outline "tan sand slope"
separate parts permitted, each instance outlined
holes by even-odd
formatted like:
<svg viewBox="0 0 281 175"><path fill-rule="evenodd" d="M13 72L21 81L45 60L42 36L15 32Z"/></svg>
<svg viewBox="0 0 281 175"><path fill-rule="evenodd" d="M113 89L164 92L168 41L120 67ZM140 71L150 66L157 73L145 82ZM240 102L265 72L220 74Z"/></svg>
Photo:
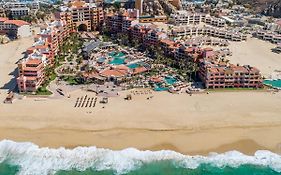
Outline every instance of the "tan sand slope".
<svg viewBox="0 0 281 175"><path fill-rule="evenodd" d="M11 139L19 141L31 141L42 146L60 147L58 146L74 147L80 145L93 145L115 149L120 149L128 147L135 147L141 149L172 149L184 153L206 153L210 151L225 151L228 149L237 149L243 152L252 153L259 149L268 149L276 152L280 152L281 134L280 136L281 122L280 114L281 94L279 93L275 94L263 92L229 92L221 93L201 94L190 96L186 94L176 95L165 93L155 93L151 100L146 100L146 95L140 96L133 96L133 101L126 101L122 99L127 94L124 93L119 97L109 99L109 104L103 105L98 103L95 108L74 108L76 98L88 94L88 96L94 96L94 94L79 91L73 92L70 99L51 99L47 100L37 99L27 99L19 101L12 105L7 105L1 104L2 111L0 115L0 139Z"/></svg>

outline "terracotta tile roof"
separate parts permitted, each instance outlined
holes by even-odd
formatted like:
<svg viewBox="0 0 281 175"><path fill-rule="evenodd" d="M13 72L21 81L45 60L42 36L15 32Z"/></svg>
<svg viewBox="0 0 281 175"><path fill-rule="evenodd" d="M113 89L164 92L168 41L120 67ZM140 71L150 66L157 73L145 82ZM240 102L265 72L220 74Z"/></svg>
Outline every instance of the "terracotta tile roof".
<svg viewBox="0 0 281 175"><path fill-rule="evenodd" d="M78 0L71 3L73 4L70 4L74 7L82 7L86 4L84 3L86 2Z"/></svg>
<svg viewBox="0 0 281 175"><path fill-rule="evenodd" d="M35 67L26 67L22 70L27 71L31 71L35 72L39 70L41 68Z"/></svg>
<svg viewBox="0 0 281 175"><path fill-rule="evenodd" d="M101 72L99 73L103 76L108 77L114 76L115 77L122 77L128 74L127 73L127 72L123 70L119 69L108 69L104 70Z"/></svg>
<svg viewBox="0 0 281 175"><path fill-rule="evenodd" d="M161 77L152 77L151 76L150 81L158 83L163 81L163 78Z"/></svg>
<svg viewBox="0 0 281 175"><path fill-rule="evenodd" d="M245 67L241 66L236 66L232 67L233 70L237 72L247 72L247 69Z"/></svg>
<svg viewBox="0 0 281 175"><path fill-rule="evenodd" d="M145 67L141 66L142 67L138 67L134 69L133 70L133 74L137 74L142 73L147 71L147 69Z"/></svg>
<svg viewBox="0 0 281 175"><path fill-rule="evenodd" d="M209 47L203 49L206 51L213 51L213 49Z"/></svg>
<svg viewBox="0 0 281 175"><path fill-rule="evenodd" d="M0 17L0 22L3 22L8 20L8 18L6 18Z"/></svg>
<svg viewBox="0 0 281 175"><path fill-rule="evenodd" d="M82 76L83 74L83 77L88 78L94 78L99 76L97 72L93 72L89 73L87 72L83 72Z"/></svg>
<svg viewBox="0 0 281 175"><path fill-rule="evenodd" d="M128 71L129 69L129 67L125 65L117 65L113 67L116 69Z"/></svg>
<svg viewBox="0 0 281 175"><path fill-rule="evenodd" d="M6 24L13 24L17 26L29 25L29 23L25 21L21 20L7 20L3 23Z"/></svg>
<svg viewBox="0 0 281 175"><path fill-rule="evenodd" d="M171 40L167 39L162 39L161 42L166 44L169 45L173 45L175 42Z"/></svg>
<svg viewBox="0 0 281 175"><path fill-rule="evenodd" d="M35 65L41 64L43 62L39 59L31 59L27 60L26 64L30 64Z"/></svg>

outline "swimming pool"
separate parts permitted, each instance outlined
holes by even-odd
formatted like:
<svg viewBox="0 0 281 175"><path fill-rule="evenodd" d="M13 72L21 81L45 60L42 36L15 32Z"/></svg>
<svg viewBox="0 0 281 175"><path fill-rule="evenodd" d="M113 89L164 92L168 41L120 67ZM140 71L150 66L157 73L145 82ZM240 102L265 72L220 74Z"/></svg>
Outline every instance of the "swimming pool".
<svg viewBox="0 0 281 175"><path fill-rule="evenodd" d="M165 82L170 85L172 85L176 83L177 81L178 80L173 77L165 77Z"/></svg>
<svg viewBox="0 0 281 175"><path fill-rule="evenodd" d="M281 80L264 80L263 83L267 85L270 85L275 88L281 88Z"/></svg>
<svg viewBox="0 0 281 175"><path fill-rule="evenodd" d="M97 61L99 63L104 63L105 62L105 58L104 57L100 57Z"/></svg>
<svg viewBox="0 0 281 175"><path fill-rule="evenodd" d="M113 60L109 62L109 64L116 65L120 65L125 63L125 59L123 58L114 58Z"/></svg>
<svg viewBox="0 0 281 175"><path fill-rule="evenodd" d="M125 56L126 55L122 52L119 52L117 53L113 51L114 52L110 52L108 55L114 58L117 58Z"/></svg>
<svg viewBox="0 0 281 175"><path fill-rule="evenodd" d="M125 63L125 56L124 58L125 54L123 52L119 52L117 53L113 51L107 54L113 58L113 60L109 62L109 64L116 65L120 65Z"/></svg>
<svg viewBox="0 0 281 175"><path fill-rule="evenodd" d="M160 86L162 85L155 84L154 92L155 91L166 91L170 88L162 87Z"/></svg>
<svg viewBox="0 0 281 175"><path fill-rule="evenodd" d="M139 64L135 63L127 65L130 69L134 69L140 66Z"/></svg>

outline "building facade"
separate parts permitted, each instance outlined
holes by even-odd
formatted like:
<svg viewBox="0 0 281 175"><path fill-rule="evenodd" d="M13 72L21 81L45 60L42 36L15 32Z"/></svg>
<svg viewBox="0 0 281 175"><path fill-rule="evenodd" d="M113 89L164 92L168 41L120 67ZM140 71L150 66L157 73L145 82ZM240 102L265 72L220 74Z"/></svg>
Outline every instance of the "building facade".
<svg viewBox="0 0 281 175"><path fill-rule="evenodd" d="M17 38L28 37L32 35L31 28L30 24L22 20L10 20L7 18L0 18L0 29L1 33L4 33L9 36L13 38Z"/></svg>
<svg viewBox="0 0 281 175"><path fill-rule="evenodd" d="M18 88L20 93L27 92L35 92L38 87L43 83L44 79L44 65L41 59L38 59L37 58L33 59L21 60L19 64L18 65L18 70L19 76L17 79Z"/></svg>
<svg viewBox="0 0 281 175"><path fill-rule="evenodd" d="M72 28L72 30L79 31L88 31L95 30L99 29L102 25L104 21L104 15L103 8L94 3L85 3L87 2L76 0L78 1L71 2L68 8L64 6L60 8L61 12L55 16L62 20L66 20Z"/></svg>

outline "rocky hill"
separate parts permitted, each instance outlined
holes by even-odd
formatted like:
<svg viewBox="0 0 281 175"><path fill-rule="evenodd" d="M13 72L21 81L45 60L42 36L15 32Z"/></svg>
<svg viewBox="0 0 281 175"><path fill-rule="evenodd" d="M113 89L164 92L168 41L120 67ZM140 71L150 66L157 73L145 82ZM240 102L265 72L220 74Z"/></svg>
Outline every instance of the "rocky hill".
<svg viewBox="0 0 281 175"><path fill-rule="evenodd" d="M281 1L279 0L279 2L272 3L267 6L263 11L264 14L279 18L281 18Z"/></svg>
<svg viewBox="0 0 281 175"><path fill-rule="evenodd" d="M281 17L281 0L235 0L237 4L246 4L250 5L253 9L254 11L259 13L261 12L265 14L266 15L268 15L276 17Z"/></svg>

